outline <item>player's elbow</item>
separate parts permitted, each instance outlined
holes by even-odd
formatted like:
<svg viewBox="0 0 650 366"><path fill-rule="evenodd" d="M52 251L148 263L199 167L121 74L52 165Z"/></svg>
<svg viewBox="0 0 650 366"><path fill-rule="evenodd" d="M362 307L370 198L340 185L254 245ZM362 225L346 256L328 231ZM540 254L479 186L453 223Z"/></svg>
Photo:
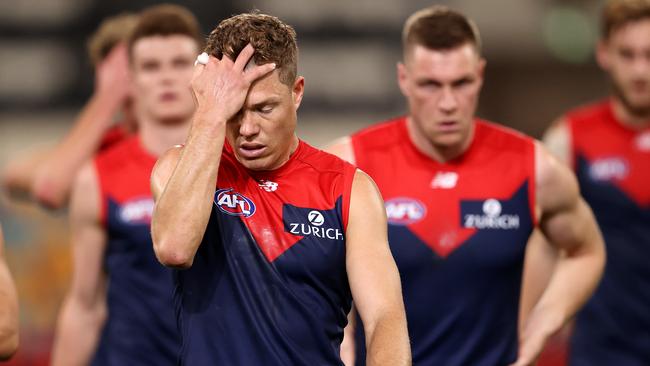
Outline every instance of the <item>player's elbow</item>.
<svg viewBox="0 0 650 366"><path fill-rule="evenodd" d="M19 344L19 336L17 327L13 327L0 330L0 360L5 361L10 359L16 352L18 348Z"/></svg>
<svg viewBox="0 0 650 366"><path fill-rule="evenodd" d="M154 240L154 250L157 258L161 264L168 267L184 269L185 268L189 268L193 265L194 253L184 249L185 245L177 240L163 239Z"/></svg>

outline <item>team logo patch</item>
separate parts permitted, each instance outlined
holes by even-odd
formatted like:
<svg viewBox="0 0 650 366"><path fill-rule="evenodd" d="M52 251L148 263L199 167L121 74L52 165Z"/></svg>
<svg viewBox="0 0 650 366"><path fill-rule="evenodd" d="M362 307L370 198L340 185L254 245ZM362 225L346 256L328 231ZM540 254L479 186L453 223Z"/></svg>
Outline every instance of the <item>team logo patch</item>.
<svg viewBox="0 0 650 366"><path fill-rule="evenodd" d="M431 188L436 189L450 189L455 187L457 183L458 179L458 173L454 172L438 172L435 176L431 183Z"/></svg>
<svg viewBox="0 0 650 366"><path fill-rule="evenodd" d="M267 180L260 180L258 183L259 187L266 191L267 192L273 192L277 190L279 185L278 184L278 183Z"/></svg>
<svg viewBox="0 0 650 366"><path fill-rule="evenodd" d="M399 225L408 225L422 220L426 215L426 206L416 199L405 197L398 197L386 201L385 205L388 221L390 224Z"/></svg>
<svg viewBox="0 0 650 366"><path fill-rule="evenodd" d="M635 140L636 144L636 147L641 151L650 151L650 131L646 131L638 135Z"/></svg>
<svg viewBox="0 0 650 366"><path fill-rule="evenodd" d="M617 157L609 157L607 158L597 159L590 163L589 168L589 176L596 181L609 181L614 179L621 180L628 176L629 168L627 161L625 159Z"/></svg>
<svg viewBox="0 0 650 366"><path fill-rule="evenodd" d="M285 206L284 217L285 231L297 236L312 237L323 239L335 240L340 241L344 240L344 235L336 220L332 217L333 211L327 211L311 210L307 212L303 209L288 211Z"/></svg>
<svg viewBox="0 0 650 366"><path fill-rule="evenodd" d="M235 191L231 187L226 189L220 189L215 192L214 203L222 212L232 216L237 216L250 217L255 213L256 209L255 205L252 200L241 194Z"/></svg>
<svg viewBox="0 0 650 366"><path fill-rule="evenodd" d="M121 221L130 224L148 224L151 222L154 206L153 198L147 197L145 198L138 198L126 202L121 205L118 214Z"/></svg>
<svg viewBox="0 0 650 366"><path fill-rule="evenodd" d="M482 213L479 214L473 213L464 214L462 218L462 223L464 228L479 229L502 229L507 230L518 229L520 225L520 220L519 215L508 214L504 214L501 202L495 199L487 199L482 203L481 208Z"/></svg>

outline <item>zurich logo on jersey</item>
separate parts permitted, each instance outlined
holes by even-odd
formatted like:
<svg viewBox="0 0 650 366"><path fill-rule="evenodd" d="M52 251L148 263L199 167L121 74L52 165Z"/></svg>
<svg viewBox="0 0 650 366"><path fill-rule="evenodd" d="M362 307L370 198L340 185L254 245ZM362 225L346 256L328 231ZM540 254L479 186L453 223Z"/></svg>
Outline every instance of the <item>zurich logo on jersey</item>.
<svg viewBox="0 0 650 366"><path fill-rule="evenodd" d="M501 202L495 199L487 199L481 204L482 214L465 214L463 218L463 227L474 229L503 229L508 230L520 228L520 219L518 215L514 214L503 214L503 208Z"/></svg>
<svg viewBox="0 0 650 366"><path fill-rule="evenodd" d="M255 205L252 200L230 188L216 190L215 194L214 203L222 212L232 216L237 216L250 217L255 213L256 209Z"/></svg>
<svg viewBox="0 0 650 366"><path fill-rule="evenodd" d="M408 225L422 220L426 215L426 206L416 199L405 197L398 197L386 201L385 205L388 221L390 224L399 225Z"/></svg>

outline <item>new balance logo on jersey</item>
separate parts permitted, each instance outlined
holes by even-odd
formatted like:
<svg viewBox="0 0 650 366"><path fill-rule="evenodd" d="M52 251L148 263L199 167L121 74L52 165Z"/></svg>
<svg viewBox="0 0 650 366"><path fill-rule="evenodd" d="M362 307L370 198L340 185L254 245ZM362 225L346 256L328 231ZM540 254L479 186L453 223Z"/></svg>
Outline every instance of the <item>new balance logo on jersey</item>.
<svg viewBox="0 0 650 366"><path fill-rule="evenodd" d="M422 220L426 215L426 207L419 201L415 199L406 197L397 197L386 201L385 205L388 221L390 224L399 225L408 225Z"/></svg>
<svg viewBox="0 0 650 366"><path fill-rule="evenodd" d="M288 223L288 231L292 234L300 236L312 236L318 238L324 238L332 240L343 240L344 238L342 231L338 228L327 227L325 217L319 210L311 210L307 215L307 223Z"/></svg>
<svg viewBox="0 0 650 366"><path fill-rule="evenodd" d="M223 212L232 216L237 216L250 217L255 213L256 207L252 200L236 192L231 188L217 190L215 193L214 204Z"/></svg>
<svg viewBox="0 0 650 366"><path fill-rule="evenodd" d="M497 199L487 199L482 205L483 214L465 214L463 217L463 227L475 229L515 229L519 228L520 220L518 215L514 215L502 214L502 205Z"/></svg>
<svg viewBox="0 0 650 366"><path fill-rule="evenodd" d="M266 180L260 180L258 184L260 188L261 188L267 192L273 192L277 190L278 188L278 183Z"/></svg>
<svg viewBox="0 0 650 366"><path fill-rule="evenodd" d="M637 149L641 151L650 151L650 131L646 131L638 135L635 140Z"/></svg>
<svg viewBox="0 0 650 366"><path fill-rule="evenodd" d="M445 189L450 189L455 187L457 183L458 179L458 174L455 172L438 172L435 176L431 183L431 188L436 189L436 188Z"/></svg>
<svg viewBox="0 0 650 366"><path fill-rule="evenodd" d="M623 158L615 157L609 157L607 158L597 159L590 163L589 170L589 174L592 179L596 181L607 181L615 179L620 180L624 179L628 174L629 171L627 162Z"/></svg>
<svg viewBox="0 0 650 366"><path fill-rule="evenodd" d="M149 224L151 221L154 205L152 198L149 197L145 198L138 198L122 204L118 214L121 221L130 224Z"/></svg>

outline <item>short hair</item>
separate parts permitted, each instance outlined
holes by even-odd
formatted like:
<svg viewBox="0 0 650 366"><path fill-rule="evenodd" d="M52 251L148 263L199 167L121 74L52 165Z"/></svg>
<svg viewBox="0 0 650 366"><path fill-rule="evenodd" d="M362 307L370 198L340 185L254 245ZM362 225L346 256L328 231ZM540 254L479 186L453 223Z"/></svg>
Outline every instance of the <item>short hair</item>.
<svg viewBox="0 0 650 366"><path fill-rule="evenodd" d="M185 35L195 40L199 49L203 47L204 39L198 22L194 15L188 10L182 6L170 4L163 4L147 8L141 12L139 20L128 41L128 48L130 56L133 50L133 46L139 39L155 36Z"/></svg>
<svg viewBox="0 0 650 366"><path fill-rule="evenodd" d="M650 0L608 0L603 9L601 17L601 35L603 39L608 39L612 32L631 22L638 21L643 19L650 18Z"/></svg>
<svg viewBox="0 0 650 366"><path fill-rule="evenodd" d="M412 14L405 22L402 34L402 41L404 58L414 45L420 45L432 50L449 50L468 43L474 45L477 53L481 54L481 41L478 29L474 22L461 13L442 5L435 5L420 10Z"/></svg>
<svg viewBox="0 0 650 366"><path fill-rule="evenodd" d="M292 27L273 16L254 11L250 13L240 14L224 20L212 31L208 37L205 52L220 59L225 55L234 61L245 46L250 43L255 50L252 59L256 65L260 65L268 63L275 63L282 83L291 87L295 81L297 74L297 65L298 51L296 33Z"/></svg>
<svg viewBox="0 0 650 366"><path fill-rule="evenodd" d="M130 13L123 13L105 19L94 33L88 38L87 47L88 56L92 63L96 67L104 60L116 45L123 42L127 43L130 36L138 21L138 15Z"/></svg>

